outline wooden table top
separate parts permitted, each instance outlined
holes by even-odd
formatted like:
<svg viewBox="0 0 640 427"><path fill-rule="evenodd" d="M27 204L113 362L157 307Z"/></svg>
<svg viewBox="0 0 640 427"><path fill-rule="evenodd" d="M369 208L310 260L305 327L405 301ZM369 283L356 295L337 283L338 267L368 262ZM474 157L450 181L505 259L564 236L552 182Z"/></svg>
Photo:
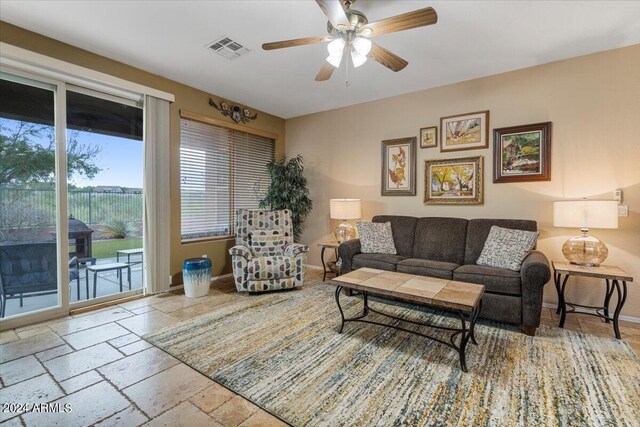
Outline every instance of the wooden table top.
<svg viewBox="0 0 640 427"><path fill-rule="evenodd" d="M316 246L320 247L335 248L339 247L340 243L341 242L333 241L323 241L316 244L318 245Z"/></svg>
<svg viewBox="0 0 640 427"><path fill-rule="evenodd" d="M471 312L477 307L484 293L485 287L480 285L444 279L366 268L361 268L332 279L329 283L334 285L375 294L384 295L419 303L427 304L433 306L459 310L466 312Z"/></svg>
<svg viewBox="0 0 640 427"><path fill-rule="evenodd" d="M629 276L625 271L618 267L613 265L601 265L597 267L589 267L572 264L568 262L560 262L552 261L553 267L556 272L573 275L580 276L599 278L632 282L634 277Z"/></svg>

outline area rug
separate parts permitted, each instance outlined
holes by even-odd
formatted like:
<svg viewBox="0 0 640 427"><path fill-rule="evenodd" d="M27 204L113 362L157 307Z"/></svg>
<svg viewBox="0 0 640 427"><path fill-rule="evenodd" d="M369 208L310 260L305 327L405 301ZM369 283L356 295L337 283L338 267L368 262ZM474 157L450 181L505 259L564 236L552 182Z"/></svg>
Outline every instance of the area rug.
<svg viewBox="0 0 640 427"><path fill-rule="evenodd" d="M478 323L476 333L479 345L468 346L468 374L460 371L457 353L446 346L406 332L360 323L347 323L344 333L338 334L339 319L332 286L316 282L294 291L240 297L234 302L212 312L143 337L148 341L219 383L294 426L417 426L428 425L519 426L551 425L572 426L638 425L640 418L640 360L626 342L554 328L540 328L536 338L526 336L513 327L484 321ZM394 315L457 327L457 320L429 310L399 303L386 304L373 300L369 305ZM358 297L343 297L347 315L360 312L362 302Z"/></svg>

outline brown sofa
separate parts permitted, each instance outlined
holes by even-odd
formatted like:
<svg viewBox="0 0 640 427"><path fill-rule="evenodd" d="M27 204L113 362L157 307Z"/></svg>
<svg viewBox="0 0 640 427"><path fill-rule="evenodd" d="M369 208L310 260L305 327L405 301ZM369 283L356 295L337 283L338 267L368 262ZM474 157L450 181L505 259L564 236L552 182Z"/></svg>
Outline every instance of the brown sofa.
<svg viewBox="0 0 640 427"><path fill-rule="evenodd" d="M341 262L341 274L363 267L367 267L481 284L486 288L480 317L513 324L522 325L525 333L533 336L540 323L543 289L551 275L549 263L545 255L538 251L532 251L524 261L520 271L476 265L477 261L492 226L531 231L537 231L537 222L529 220L495 219L474 219L470 220L457 218L393 216L375 216L372 222L391 222L397 255L360 253L360 239L343 242L338 249Z"/></svg>

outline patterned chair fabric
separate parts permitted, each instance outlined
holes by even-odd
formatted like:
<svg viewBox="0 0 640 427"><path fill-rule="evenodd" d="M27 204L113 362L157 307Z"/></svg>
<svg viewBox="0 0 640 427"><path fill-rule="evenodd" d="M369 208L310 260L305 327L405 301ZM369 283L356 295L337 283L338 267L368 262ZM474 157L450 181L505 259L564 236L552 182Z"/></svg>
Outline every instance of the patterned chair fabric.
<svg viewBox="0 0 640 427"><path fill-rule="evenodd" d="M275 211L240 209L237 212L236 235L236 245L229 250L232 258L234 281L238 291L259 292L292 288L303 285L308 246L294 243L291 210L279 210ZM252 248L259 248L265 241L278 242L266 250L259 250L260 254L256 253ZM278 240L282 240L285 246L281 249Z"/></svg>

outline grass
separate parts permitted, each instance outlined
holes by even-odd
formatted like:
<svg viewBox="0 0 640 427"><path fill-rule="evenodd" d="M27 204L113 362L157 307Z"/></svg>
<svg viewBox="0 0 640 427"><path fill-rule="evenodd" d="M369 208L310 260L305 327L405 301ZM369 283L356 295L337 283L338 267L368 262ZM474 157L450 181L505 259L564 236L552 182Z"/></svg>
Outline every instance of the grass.
<svg viewBox="0 0 640 427"><path fill-rule="evenodd" d="M111 258L116 256L116 250L125 249L142 248L142 238L137 238L133 238L92 241L92 256L98 259L105 258ZM73 246L71 246L69 251L73 251Z"/></svg>

